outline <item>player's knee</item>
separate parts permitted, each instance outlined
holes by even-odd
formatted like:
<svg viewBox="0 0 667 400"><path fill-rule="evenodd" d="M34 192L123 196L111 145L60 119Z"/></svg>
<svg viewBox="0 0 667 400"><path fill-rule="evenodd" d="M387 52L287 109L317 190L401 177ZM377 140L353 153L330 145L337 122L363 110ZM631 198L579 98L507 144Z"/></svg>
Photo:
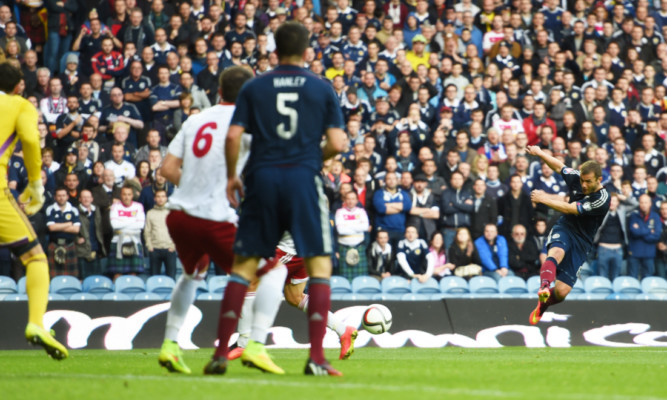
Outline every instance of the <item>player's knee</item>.
<svg viewBox="0 0 667 400"><path fill-rule="evenodd" d="M554 290L557 297L557 298L562 300L565 299L570 292L572 288L568 285L564 284L556 284Z"/></svg>
<svg viewBox="0 0 667 400"><path fill-rule="evenodd" d="M306 267L307 265L308 275L312 278L330 278L332 268L331 264L331 260L329 256L318 256L305 259Z"/></svg>
<svg viewBox="0 0 667 400"><path fill-rule="evenodd" d="M298 306L304 297L303 291L301 291L293 290L288 284L285 288L284 293L285 299L291 306L298 307Z"/></svg>

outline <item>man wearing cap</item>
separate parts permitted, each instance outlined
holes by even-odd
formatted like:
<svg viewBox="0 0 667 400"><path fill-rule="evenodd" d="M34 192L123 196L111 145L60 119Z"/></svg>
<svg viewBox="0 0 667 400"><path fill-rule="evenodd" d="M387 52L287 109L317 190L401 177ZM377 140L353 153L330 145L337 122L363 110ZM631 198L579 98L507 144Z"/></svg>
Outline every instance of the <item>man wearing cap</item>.
<svg viewBox="0 0 667 400"><path fill-rule="evenodd" d="M413 187L410 193L413 206L410 211L406 225L416 226L419 237L428 240L437 228L437 223L440 217L440 211L439 206L435 197L428 185L428 179L425 174L417 173L413 180Z"/></svg>
<svg viewBox="0 0 667 400"><path fill-rule="evenodd" d="M78 149L75 147L69 147L63 161L60 165L59 169L54 174L56 185L57 187L65 184L66 178L69 174L76 174L78 178L78 182L84 182L87 180L85 168L82 163L78 162Z"/></svg>
<svg viewBox="0 0 667 400"><path fill-rule="evenodd" d="M78 56L75 54L69 54L66 59L66 68L59 76L63 85L63 91L67 96L71 95L75 95L78 93L81 82L78 72L79 60Z"/></svg>
<svg viewBox="0 0 667 400"><path fill-rule="evenodd" d="M429 60L430 56L430 52L425 51L427 40L422 34L416 34L412 40L412 50L406 52L406 58L410 63L414 71L417 71L417 67L422 64L428 68L430 67Z"/></svg>

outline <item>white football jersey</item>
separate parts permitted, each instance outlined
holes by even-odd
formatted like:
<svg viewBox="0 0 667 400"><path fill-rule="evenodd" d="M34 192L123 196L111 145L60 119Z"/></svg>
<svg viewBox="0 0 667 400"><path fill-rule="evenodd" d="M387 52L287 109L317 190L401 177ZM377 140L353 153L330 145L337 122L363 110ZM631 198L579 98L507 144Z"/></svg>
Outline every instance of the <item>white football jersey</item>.
<svg viewBox="0 0 667 400"><path fill-rule="evenodd" d="M199 218L220 222L229 222L236 223L238 219L236 212L230 205L226 195L227 177L225 153L225 142L231 119L235 109L234 105L216 105L188 118L178 133L169 145L168 152L183 160L180 183L168 200L168 208L183 211L189 215ZM244 134L242 139L241 148L237 165L237 173L241 172L248 158L251 138L250 134Z"/></svg>

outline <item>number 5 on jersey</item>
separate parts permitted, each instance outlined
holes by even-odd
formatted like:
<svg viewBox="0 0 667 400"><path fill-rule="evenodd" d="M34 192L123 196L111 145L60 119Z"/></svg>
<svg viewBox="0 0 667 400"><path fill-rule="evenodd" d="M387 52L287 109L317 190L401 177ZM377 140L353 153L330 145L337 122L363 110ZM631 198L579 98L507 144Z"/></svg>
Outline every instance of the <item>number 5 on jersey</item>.
<svg viewBox="0 0 667 400"><path fill-rule="evenodd" d="M289 118L289 126L286 130L285 122L281 122L277 127L277 135L283 139L289 140L296 134L298 127L298 114L296 109L286 104L287 103L293 103L299 100L299 93L277 93L277 109L278 113Z"/></svg>
<svg viewBox="0 0 667 400"><path fill-rule="evenodd" d="M196 135L193 144L193 154L198 158L204 157L208 153L211 148L213 140L212 130L217 130L217 122L210 122L201 126Z"/></svg>

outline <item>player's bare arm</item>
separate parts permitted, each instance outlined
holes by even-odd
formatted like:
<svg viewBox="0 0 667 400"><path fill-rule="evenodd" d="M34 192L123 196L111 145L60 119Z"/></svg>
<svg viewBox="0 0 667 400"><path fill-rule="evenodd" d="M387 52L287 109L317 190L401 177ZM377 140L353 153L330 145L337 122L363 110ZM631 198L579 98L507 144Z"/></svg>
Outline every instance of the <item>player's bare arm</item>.
<svg viewBox="0 0 667 400"><path fill-rule="evenodd" d="M168 181L177 186L179 185L182 172L181 168L183 160L177 157L170 153L169 152L161 164L160 171L161 173Z"/></svg>
<svg viewBox="0 0 667 400"><path fill-rule="evenodd" d="M243 198L243 186L241 181L237 174L236 169L240 148L242 135L244 132L244 127L236 125L231 125L228 131L225 143L225 152L228 182L227 185L227 194L228 200L233 207L238 207L239 203L237 199L236 194L238 193L239 197Z"/></svg>
<svg viewBox="0 0 667 400"><path fill-rule="evenodd" d="M553 171L560 173L563 167L565 166L563 162L552 156L543 151L539 146L527 146L527 152L528 154L540 157Z"/></svg>
<svg viewBox="0 0 667 400"><path fill-rule="evenodd" d="M322 148L323 154L323 161L334 157L338 154L342 152L346 149L348 145L348 141L346 133L342 129L338 128L329 128L326 132L326 139Z"/></svg>
<svg viewBox="0 0 667 400"><path fill-rule="evenodd" d="M541 203L553 209L562 213L567 214L577 215L580 213L577 209L576 203L568 203L558 196L553 196L548 194L541 190L535 190L531 192L531 201L537 204Z"/></svg>

